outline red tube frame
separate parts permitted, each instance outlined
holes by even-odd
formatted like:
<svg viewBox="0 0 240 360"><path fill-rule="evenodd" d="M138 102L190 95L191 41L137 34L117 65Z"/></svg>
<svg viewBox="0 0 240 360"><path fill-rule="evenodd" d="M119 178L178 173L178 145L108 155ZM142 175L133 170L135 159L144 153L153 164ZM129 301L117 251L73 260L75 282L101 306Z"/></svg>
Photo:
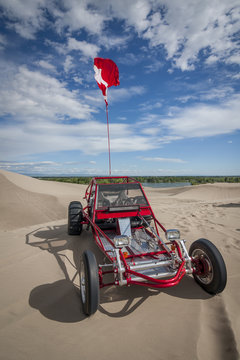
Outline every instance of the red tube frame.
<svg viewBox="0 0 240 360"><path fill-rule="evenodd" d="M156 279L140 273L130 269L128 263L127 265L126 259L133 259L138 257L147 256L153 257L154 256L168 252L165 250L155 252L129 255L125 258L120 249L120 256L126 270L124 274L123 274L126 280L128 285L138 285L147 287L160 288L165 288L174 286L178 284L186 273L185 262L182 256L181 250L179 245L175 240L174 245L176 246L181 263L178 269L177 273L173 278L167 279ZM93 233L95 241L98 246L104 253L108 257L111 262L117 259L112 258L107 252L104 247L101 240L99 233L115 248L114 244L111 240L94 222L96 214L96 197L95 195L94 204L94 208L93 219L90 218L89 210L89 206L87 206L83 209L88 209L88 215L83 210L85 221L89 222L93 229ZM148 205L155 224L155 228L158 235L159 235L158 226L165 232L167 231L164 227L156 218L143 189L141 183L130 177L123 177L110 177L112 179L124 179L126 183L130 182L139 183L139 184L144 195L147 200ZM86 190L85 197L89 203L89 200L93 185L97 186L97 180L109 179L109 177L95 177L97 178L93 178ZM103 271L100 267L99 272L100 287L103 287L113 285L118 285L117 281L110 283L103 283L103 274L115 273L114 269L109 271ZM147 281L135 281L131 279L131 274L135 276L142 278ZM89 187L90 191L88 192Z"/></svg>

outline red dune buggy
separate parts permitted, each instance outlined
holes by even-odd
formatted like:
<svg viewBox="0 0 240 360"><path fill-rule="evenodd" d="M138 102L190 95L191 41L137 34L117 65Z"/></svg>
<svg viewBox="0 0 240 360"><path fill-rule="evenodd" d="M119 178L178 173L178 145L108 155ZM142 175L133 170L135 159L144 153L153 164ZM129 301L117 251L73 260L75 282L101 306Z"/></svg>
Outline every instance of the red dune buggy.
<svg viewBox="0 0 240 360"><path fill-rule="evenodd" d="M138 285L156 288L164 288L177 285L186 274L192 274L195 279L204 290L211 294L217 294L224 290L227 279L226 266L220 253L213 243L206 239L200 239L192 243L188 252L185 245L185 240L180 239L180 232L176 229L166 230L162 224L157 220L140 183L129 177L95 177L91 181L86 191L85 197L87 201L87 205L84 209L79 201L74 201L69 204L68 213L68 235L80 235L84 224L91 227L94 238L99 247L109 259L109 263L97 264L95 256L90 250L86 250L82 255L80 267L80 294L85 315L90 315L96 312L99 304L99 289L111 285ZM104 281L109 274L113 275L111 282Z"/></svg>

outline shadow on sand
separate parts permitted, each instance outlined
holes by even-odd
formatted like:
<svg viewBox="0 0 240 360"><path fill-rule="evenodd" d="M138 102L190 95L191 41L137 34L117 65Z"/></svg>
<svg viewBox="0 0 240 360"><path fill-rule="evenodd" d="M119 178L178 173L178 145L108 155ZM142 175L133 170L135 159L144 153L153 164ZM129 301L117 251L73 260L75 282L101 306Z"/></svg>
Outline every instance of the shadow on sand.
<svg viewBox="0 0 240 360"><path fill-rule="evenodd" d="M30 306L39 310L42 315L49 319L65 323L79 322L87 317L83 314L79 292L79 279L78 275L80 264L80 258L83 252L88 249L94 252L98 263L103 264L106 259L104 255L97 247L93 239L91 231L87 231L83 230L81 236L69 236L67 233L67 225L60 225L58 226L50 226L38 228L30 233L26 234L26 244L48 252L55 257L57 263L63 273L64 278L55 282L41 285L32 290L29 297L29 302ZM134 311L151 296L156 296L163 293L179 298L190 299L207 299L211 297L200 288L190 276L185 276L182 280L180 284L174 287L165 289L155 289L138 286L122 287L112 286L101 289L99 311L104 314L111 317L123 317L128 315ZM105 305L118 301L124 301L122 309L117 312L108 312Z"/></svg>

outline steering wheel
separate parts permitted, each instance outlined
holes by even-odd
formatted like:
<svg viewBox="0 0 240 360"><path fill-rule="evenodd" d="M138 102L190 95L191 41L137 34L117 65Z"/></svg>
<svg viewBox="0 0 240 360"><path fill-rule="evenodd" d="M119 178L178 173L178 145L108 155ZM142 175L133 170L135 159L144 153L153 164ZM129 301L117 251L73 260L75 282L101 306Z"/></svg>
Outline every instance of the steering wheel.
<svg viewBox="0 0 240 360"><path fill-rule="evenodd" d="M103 207L107 207L110 206L110 201L106 199L105 200L104 198L102 203Z"/></svg>
<svg viewBox="0 0 240 360"><path fill-rule="evenodd" d="M123 205L134 205L134 199L135 201L134 197L130 197L132 198L129 198L123 201Z"/></svg>

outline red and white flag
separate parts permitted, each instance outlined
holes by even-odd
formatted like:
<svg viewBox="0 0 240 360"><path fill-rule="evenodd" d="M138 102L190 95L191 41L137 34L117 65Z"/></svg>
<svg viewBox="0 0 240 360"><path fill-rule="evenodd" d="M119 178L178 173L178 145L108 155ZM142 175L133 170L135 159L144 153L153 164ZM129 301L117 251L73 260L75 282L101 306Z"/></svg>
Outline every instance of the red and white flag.
<svg viewBox="0 0 240 360"><path fill-rule="evenodd" d="M116 86L120 85L119 78L119 71L117 66L111 59L95 58L94 61L95 80L97 81L99 87L102 91L106 105L108 105L107 100L107 88L111 87L112 85Z"/></svg>

